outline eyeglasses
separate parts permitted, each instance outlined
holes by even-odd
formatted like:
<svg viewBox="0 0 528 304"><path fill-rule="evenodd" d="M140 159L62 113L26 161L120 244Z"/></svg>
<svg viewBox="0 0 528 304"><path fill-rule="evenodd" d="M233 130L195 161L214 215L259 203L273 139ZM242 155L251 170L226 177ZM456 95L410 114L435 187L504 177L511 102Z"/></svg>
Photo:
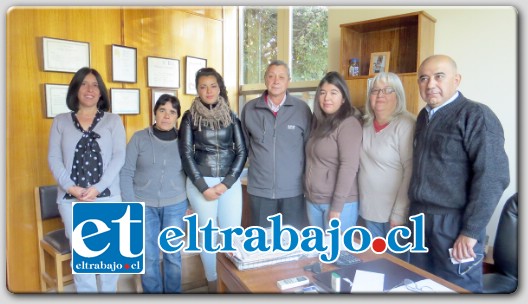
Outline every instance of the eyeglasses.
<svg viewBox="0 0 528 304"><path fill-rule="evenodd" d="M371 95L379 95L380 92L383 92L384 95L387 95L392 93L395 92L395 89L391 87L386 87L382 89L372 89L370 92Z"/></svg>
<svg viewBox="0 0 528 304"><path fill-rule="evenodd" d="M458 266L458 274L462 276L469 272L470 270L481 263L484 257L484 255L479 253L476 254L477 257L476 261L475 261L471 264L464 270L462 270L463 266L463 264L465 265L468 263L459 263Z"/></svg>
<svg viewBox="0 0 528 304"><path fill-rule="evenodd" d="M397 289L403 286L405 286L406 289L411 292L422 293L434 292L433 288L429 286L425 285L421 286L417 284L418 283L411 280L412 279L405 278L403 281L395 286L390 290L385 290L385 292L389 292L393 289ZM404 292L401 290L400 290L400 291Z"/></svg>

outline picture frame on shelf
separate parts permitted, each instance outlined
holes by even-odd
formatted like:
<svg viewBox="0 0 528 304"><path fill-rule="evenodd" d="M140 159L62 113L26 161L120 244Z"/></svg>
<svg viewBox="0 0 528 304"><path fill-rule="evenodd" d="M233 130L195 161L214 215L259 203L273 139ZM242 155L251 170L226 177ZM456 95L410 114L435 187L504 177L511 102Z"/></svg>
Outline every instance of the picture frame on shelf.
<svg viewBox="0 0 528 304"><path fill-rule="evenodd" d="M389 70L390 56L390 52L373 52L375 53L371 53L369 65L369 76L375 75L381 72L388 72Z"/></svg>
<svg viewBox="0 0 528 304"><path fill-rule="evenodd" d="M111 108L111 112L117 114L140 114L140 89L123 89L111 88L110 90Z"/></svg>
<svg viewBox="0 0 528 304"><path fill-rule="evenodd" d="M66 101L67 92L69 86L65 84L44 84L45 88L46 113L46 118L53 118L57 115L63 113L67 113L71 111L68 107Z"/></svg>
<svg viewBox="0 0 528 304"><path fill-rule="evenodd" d="M75 73L80 69L84 67L90 67L90 45L88 42L84 42L61 39L46 37L42 37L43 63L43 71L49 71Z"/></svg>
<svg viewBox="0 0 528 304"><path fill-rule="evenodd" d="M180 88L180 60L176 59L168 58L155 57L149 56L147 59L147 82L148 87L167 88L177 89Z"/></svg>
<svg viewBox="0 0 528 304"><path fill-rule="evenodd" d="M199 69L207 67L207 59L191 56L186 56L186 79L185 94L190 95L197 95L197 91L196 87L195 80L196 73Z"/></svg>
<svg viewBox="0 0 528 304"><path fill-rule="evenodd" d="M157 101L163 94L168 94L176 97L178 96L177 91L176 89L159 89L153 88L155 89L151 89L151 114L152 112L151 118L152 116L151 125L153 125L155 121L155 119L154 108Z"/></svg>
<svg viewBox="0 0 528 304"><path fill-rule="evenodd" d="M113 44L112 45L112 81L116 82L137 83L137 50L136 48Z"/></svg>

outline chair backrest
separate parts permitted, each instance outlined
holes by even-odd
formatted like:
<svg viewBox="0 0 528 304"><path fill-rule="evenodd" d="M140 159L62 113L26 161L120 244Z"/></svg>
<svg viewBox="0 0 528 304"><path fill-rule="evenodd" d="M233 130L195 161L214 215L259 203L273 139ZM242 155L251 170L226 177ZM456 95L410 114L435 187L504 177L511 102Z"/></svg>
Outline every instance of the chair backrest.
<svg viewBox="0 0 528 304"><path fill-rule="evenodd" d="M53 218L59 217L60 215L57 202L57 194L58 190L56 185L49 186L42 186L38 187L41 213L42 220L45 220Z"/></svg>
<svg viewBox="0 0 528 304"><path fill-rule="evenodd" d="M518 275L518 194L516 193L507 200L504 206L500 217L493 249L493 256L495 268L507 276L517 279Z"/></svg>
<svg viewBox="0 0 528 304"><path fill-rule="evenodd" d="M38 240L42 240L44 233L44 226L43 222L49 219L60 217L57 202L57 185L51 185L49 186L37 186L34 191L35 199L35 205Z"/></svg>

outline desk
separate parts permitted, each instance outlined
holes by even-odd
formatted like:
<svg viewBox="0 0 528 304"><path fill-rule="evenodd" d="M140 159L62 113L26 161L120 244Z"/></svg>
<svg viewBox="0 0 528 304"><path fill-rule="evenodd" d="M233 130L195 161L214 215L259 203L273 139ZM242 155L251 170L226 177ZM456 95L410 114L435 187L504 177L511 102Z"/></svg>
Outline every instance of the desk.
<svg viewBox="0 0 528 304"><path fill-rule="evenodd" d="M224 253L217 253L217 285L217 293L281 293L276 284L277 280L303 275L307 276L311 282L315 281L312 272L303 270L304 266L312 264L318 261L318 257L304 259L255 269L239 271L233 263L226 257ZM431 279L459 293L468 293L470 292L443 279L399 259L389 254L376 254L371 251L367 251L358 255L364 262L371 261L378 259L387 259L420 275L426 278ZM337 268L335 265L322 263L322 272L331 271Z"/></svg>

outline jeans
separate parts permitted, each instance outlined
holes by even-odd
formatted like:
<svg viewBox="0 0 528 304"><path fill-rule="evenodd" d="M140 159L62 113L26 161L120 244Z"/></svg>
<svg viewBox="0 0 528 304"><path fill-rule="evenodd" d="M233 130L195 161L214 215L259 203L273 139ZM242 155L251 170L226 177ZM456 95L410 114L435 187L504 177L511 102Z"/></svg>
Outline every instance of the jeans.
<svg viewBox="0 0 528 304"><path fill-rule="evenodd" d="M184 230L185 225L183 220L188 206L188 200L171 205L163 207L153 207L145 206L145 272L142 276L142 285L144 293L181 293L181 255L180 251L171 254L163 253L163 274L160 268L160 249L158 245L158 235L164 228L172 226L178 227Z"/></svg>
<svg viewBox="0 0 528 304"><path fill-rule="evenodd" d="M371 232L372 238L379 237L386 238L387 234L391 228L390 222L376 222L364 219L365 225L367 229ZM396 254L389 250L387 252L399 258L404 261L409 262L410 257L410 253L408 251L400 254ZM398 237L397 239L399 244L404 246L408 242L412 242L412 239L405 239Z"/></svg>
<svg viewBox="0 0 528 304"><path fill-rule="evenodd" d="M325 204L313 203L307 200L307 209L306 207L309 225L319 227L325 230L329 228L328 213L329 215L330 204ZM343 231L353 226L355 226L358 218L358 202L346 202L340 215L341 231Z"/></svg>
<svg viewBox="0 0 528 304"><path fill-rule="evenodd" d="M250 201L251 226L258 226L266 228L271 226L271 222L266 217L279 213L283 214L282 215L284 225L291 225L301 230L306 226L307 218L306 220L305 199L303 194L299 195L299 196L288 198L275 199L267 198L251 195L249 195Z"/></svg>
<svg viewBox="0 0 528 304"><path fill-rule="evenodd" d="M483 289L483 281L482 258L484 255L484 248L486 232L485 229L481 232L473 249L477 256L473 262L468 262L460 264L453 264L450 259L449 248L452 248L462 229L463 225L463 213L432 214L424 212L425 247L430 250L426 253L414 253L410 254L410 263L443 278L444 279L460 286L474 293L481 293ZM423 212L422 210L413 210L412 205L409 215L414 215Z"/></svg>
<svg viewBox="0 0 528 304"><path fill-rule="evenodd" d="M117 290L117 285L119 278L119 274L73 274L76 291L79 293L95 293L99 292L104 293L115 293ZM70 248L72 248L71 240L73 227L72 208L72 201L66 200L62 200L58 205L60 214L65 227L65 233L70 242ZM121 202L121 196L110 196L112 197L100 198L97 199L98 202Z"/></svg>
<svg viewBox="0 0 528 304"><path fill-rule="evenodd" d="M192 208L198 214L198 223L199 227L205 226L208 220L212 219L212 225L221 229L229 227L241 226L242 208L242 189L239 178L224 194L220 196L218 200L208 201L204 198L203 194L195 187L191 180L187 178L186 186L188 198ZM216 266L216 253L209 253L202 251L200 254L206 277L208 281L214 281L217 279ZM207 184L211 187L221 182L224 177L204 177ZM217 232L213 236L213 244L217 244ZM203 238L200 237L200 245L203 249Z"/></svg>

